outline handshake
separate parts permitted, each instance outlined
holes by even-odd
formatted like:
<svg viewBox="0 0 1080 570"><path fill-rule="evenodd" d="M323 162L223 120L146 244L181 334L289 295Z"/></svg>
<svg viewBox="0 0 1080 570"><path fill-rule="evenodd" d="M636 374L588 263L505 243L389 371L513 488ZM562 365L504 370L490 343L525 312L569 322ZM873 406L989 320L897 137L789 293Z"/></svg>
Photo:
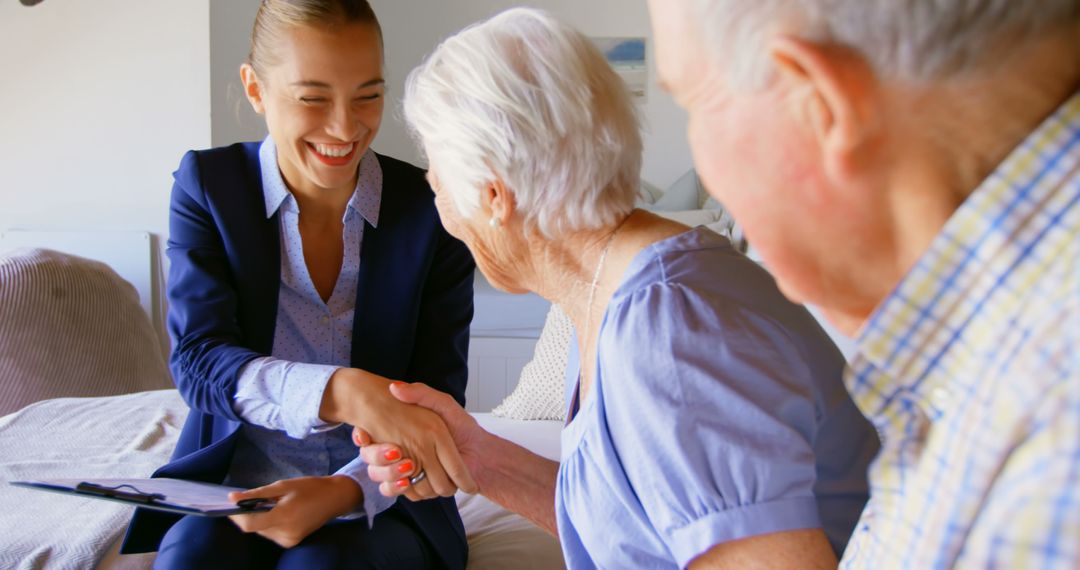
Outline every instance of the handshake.
<svg viewBox="0 0 1080 570"><path fill-rule="evenodd" d="M334 373L327 385L320 408L320 416L324 421L354 425L353 440L361 448L360 455L368 466L368 476L379 485L380 493L388 497L405 496L413 501L452 496L458 489L476 494L481 490L473 476L478 471L479 447L498 439L489 434L449 395L425 385L396 382L355 368L341 368ZM233 502L255 499L273 499L277 505L269 512L229 517L243 532L256 533L286 548L291 548L332 519L352 513L357 506L365 503L363 491L352 478L341 474L322 477L301 477L283 480L265 486L230 494Z"/></svg>
<svg viewBox="0 0 1080 570"><path fill-rule="evenodd" d="M368 476L379 484L380 492L387 497L403 495L414 501L440 497L449 497L459 490L477 494L481 489L472 475L478 471L479 444L487 434L472 417L449 395L419 383L391 382L386 392L396 401L383 406L379 414L356 424L353 431L353 440L360 449L360 456L368 466Z"/></svg>

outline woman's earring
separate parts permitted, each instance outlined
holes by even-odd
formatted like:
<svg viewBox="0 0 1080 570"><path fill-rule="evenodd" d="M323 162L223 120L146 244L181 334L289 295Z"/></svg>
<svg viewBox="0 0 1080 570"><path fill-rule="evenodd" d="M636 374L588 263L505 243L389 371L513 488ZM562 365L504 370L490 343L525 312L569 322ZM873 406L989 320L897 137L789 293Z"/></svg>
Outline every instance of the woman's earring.
<svg viewBox="0 0 1080 570"><path fill-rule="evenodd" d="M495 216L493 216L489 221L489 225L493 228L497 228L501 226L501 221L499 217Z"/></svg>

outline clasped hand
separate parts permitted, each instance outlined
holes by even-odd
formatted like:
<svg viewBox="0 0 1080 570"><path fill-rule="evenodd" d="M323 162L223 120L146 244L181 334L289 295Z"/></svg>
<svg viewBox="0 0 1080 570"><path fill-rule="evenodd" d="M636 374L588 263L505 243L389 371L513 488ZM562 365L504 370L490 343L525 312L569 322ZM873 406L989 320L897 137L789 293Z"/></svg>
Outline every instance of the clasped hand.
<svg viewBox="0 0 1080 570"><path fill-rule="evenodd" d="M476 493L477 487L443 418L431 409L400 400L392 395L390 380L353 369L340 369L328 384L320 414L327 420L354 425L354 433L398 444L383 447L381 458L376 461L367 460L370 474L375 467L396 473L395 480L408 480L423 471L426 477L415 486L422 491L411 495L415 500L452 495L459 489ZM335 517L350 513L364 500L363 491L355 481L343 474L326 477L303 477L279 481L269 485L230 495L230 500L237 501L252 498L273 499L278 504L268 512L248 515L236 515L229 518L243 531L257 533L285 548L291 548ZM461 409L451 397L421 384L413 385L397 382L394 386L416 386L423 389L420 393L446 407ZM391 497L402 493L387 493L388 484L379 486L382 494ZM473 419L461 410L467 419Z"/></svg>
<svg viewBox="0 0 1080 570"><path fill-rule="evenodd" d="M424 466L427 478L412 485L410 479L418 470L410 450L415 448L397 439L382 437L357 425L353 434L354 442L361 447L360 456L368 465L368 476L379 484L380 492L389 497L404 495L411 500L415 501L450 495L457 490L438 486L432 481L431 470ZM455 446L455 456L463 460L467 468L465 474L476 473L479 468L481 455L479 449L486 433L473 418L450 396L422 384L393 383L389 391L400 404L416 410L434 414L449 431L452 441L450 445ZM468 479L470 486L456 485L459 489L469 493L478 493L482 491L470 475Z"/></svg>
<svg viewBox="0 0 1080 570"><path fill-rule="evenodd" d="M340 369L331 379L324 394L321 416L328 421L350 424L368 434L376 441L395 442L402 456L412 459L413 471L400 475L410 477L418 475L422 471L425 475L425 481L435 496L451 497L457 489L475 492L476 486L443 419L434 411L399 400L392 395L390 388L392 384L399 386L424 386L391 381L382 377L354 369ZM429 388L433 392L456 404L450 396Z"/></svg>

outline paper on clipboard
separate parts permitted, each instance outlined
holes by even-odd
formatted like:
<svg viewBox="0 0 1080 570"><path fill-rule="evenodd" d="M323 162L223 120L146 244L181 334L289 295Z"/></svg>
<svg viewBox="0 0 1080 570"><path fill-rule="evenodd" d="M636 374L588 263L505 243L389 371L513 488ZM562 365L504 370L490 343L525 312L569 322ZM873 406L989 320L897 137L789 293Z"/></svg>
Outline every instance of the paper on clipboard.
<svg viewBox="0 0 1080 570"><path fill-rule="evenodd" d="M139 479L51 479L16 481L10 484L22 487L114 501L149 509L185 514L205 516L224 516L265 511L274 507L272 501L251 506L241 507L228 499L228 493L245 489L201 482L164 478L143 478Z"/></svg>

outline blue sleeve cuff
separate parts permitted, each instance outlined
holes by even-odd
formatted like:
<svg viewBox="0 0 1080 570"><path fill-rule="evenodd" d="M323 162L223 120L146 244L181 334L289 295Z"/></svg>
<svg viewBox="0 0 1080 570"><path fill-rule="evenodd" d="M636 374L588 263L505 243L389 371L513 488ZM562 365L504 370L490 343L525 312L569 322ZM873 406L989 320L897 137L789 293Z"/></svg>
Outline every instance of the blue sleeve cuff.
<svg viewBox="0 0 1080 570"><path fill-rule="evenodd" d="M293 439L302 439L312 434L335 429L339 424L329 424L321 420L319 413L324 393L329 380L338 367L334 366L302 363L267 357L262 357L249 361L239 372L236 390L232 404L233 411L246 422L266 428L284 432Z"/></svg>
<svg viewBox="0 0 1080 570"><path fill-rule="evenodd" d="M341 425L325 423L319 416L319 412L326 387L330 378L339 367L335 366L300 363L290 363L287 369L288 382L283 382L281 414L286 433L292 438L301 439L313 434L333 429Z"/></svg>
<svg viewBox="0 0 1080 570"><path fill-rule="evenodd" d="M363 492L363 503L354 511L338 518L344 520L354 520L366 515L369 529L372 528L375 516L389 508L396 502L396 498L386 497L380 493L378 484L371 480L367 474L367 464L358 457L339 469L336 475L345 475L354 480L361 488Z"/></svg>
<svg viewBox="0 0 1080 570"><path fill-rule="evenodd" d="M680 567L685 568L694 559L718 544L764 534L821 527L816 500L812 497L781 500L744 506L706 514L683 526L668 530L668 544Z"/></svg>

